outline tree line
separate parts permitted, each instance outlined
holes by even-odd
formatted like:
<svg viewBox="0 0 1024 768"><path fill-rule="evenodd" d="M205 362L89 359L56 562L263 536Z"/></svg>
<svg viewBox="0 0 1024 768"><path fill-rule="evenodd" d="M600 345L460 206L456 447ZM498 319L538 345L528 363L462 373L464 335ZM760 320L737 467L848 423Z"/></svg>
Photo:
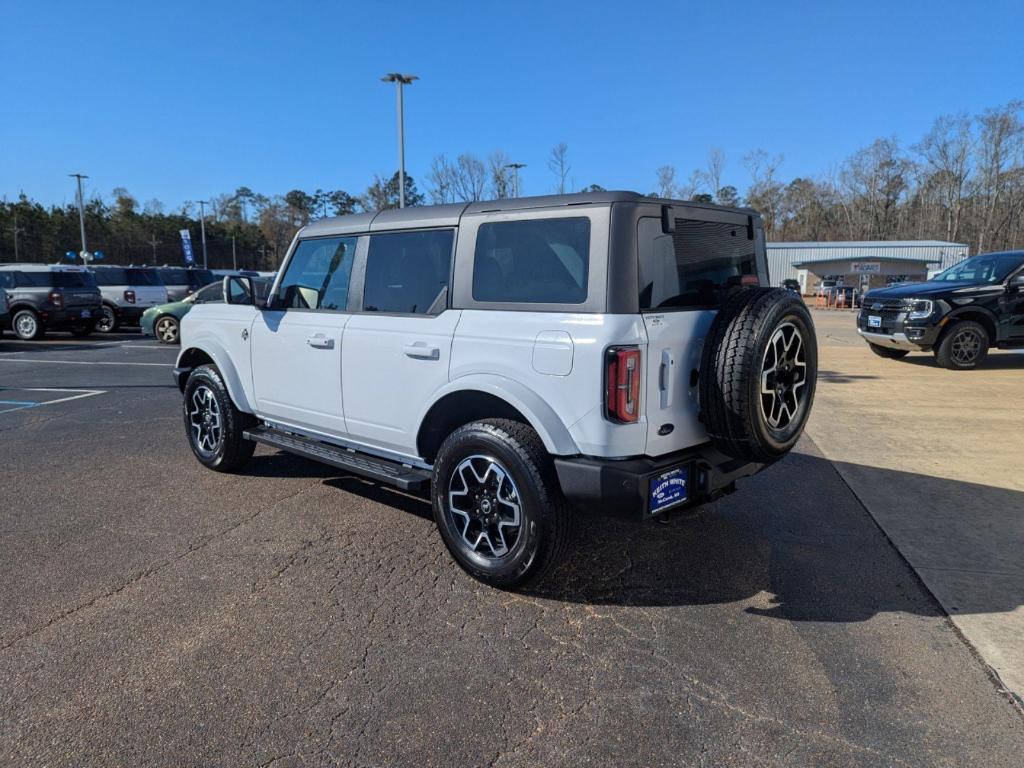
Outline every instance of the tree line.
<svg viewBox="0 0 1024 768"><path fill-rule="evenodd" d="M939 117L919 141L904 147L895 137L879 138L819 177L783 178L783 158L758 149L747 154L740 163L750 181L744 193L729 182L730 168L721 149L710 150L705 165L683 178L669 163L658 168L650 196L748 206L762 213L769 241L935 239L967 243L974 252L1024 246L1024 102L1014 101L973 116L962 114ZM322 217L398 207L399 173L389 176L377 176L362 194L318 189L311 193L295 189L283 195L263 195L245 186L210 199L204 214L210 267L275 269L298 228ZM118 186L107 199L95 195L84 203L88 249L103 251L107 263L182 263L180 229L190 229L196 258L200 258L198 203L188 201L171 213L156 199L141 203L127 190ZM453 158L439 153L430 164L425 192L420 192L412 175L405 175L405 199L408 206L518 197L521 166L499 149L482 158L466 151ZM46 206L21 195L17 200L0 202L0 261L57 261L80 248L77 206ZM581 189L575 184L567 143L558 143L545 159L552 193L603 190L597 183Z"/></svg>

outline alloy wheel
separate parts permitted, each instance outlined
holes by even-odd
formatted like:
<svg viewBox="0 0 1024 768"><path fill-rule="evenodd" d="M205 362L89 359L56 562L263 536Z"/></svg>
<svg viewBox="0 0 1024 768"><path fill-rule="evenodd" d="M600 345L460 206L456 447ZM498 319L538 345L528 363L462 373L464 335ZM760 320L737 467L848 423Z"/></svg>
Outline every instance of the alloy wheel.
<svg viewBox="0 0 1024 768"><path fill-rule="evenodd" d="M204 385L200 385L194 390L190 399L189 410L189 420L192 439L199 451L208 455L215 453L220 443L222 435L220 409L212 389Z"/></svg>
<svg viewBox="0 0 1024 768"><path fill-rule="evenodd" d="M101 310L95 325L95 329L102 333L107 333L113 330L115 323L115 318L114 311L109 307L104 305Z"/></svg>
<svg viewBox="0 0 1024 768"><path fill-rule="evenodd" d="M968 366L975 362L982 348L982 340L976 330L969 328L958 331L953 337L951 347L951 358L959 365Z"/></svg>
<svg viewBox="0 0 1024 768"><path fill-rule="evenodd" d="M461 461L452 472L448 489L448 507L450 522L470 551L486 559L499 558L509 553L519 539L522 527L521 498L515 484L507 470L493 456L473 455Z"/></svg>
<svg viewBox="0 0 1024 768"><path fill-rule="evenodd" d="M792 423L800 409L807 383L805 347L801 333L793 323L787 322L780 325L773 334L767 346L762 363L760 398L762 415L769 427L778 430L785 429Z"/></svg>
<svg viewBox="0 0 1024 768"><path fill-rule="evenodd" d="M178 328L177 324L172 318L164 317L157 322L155 330L158 338L165 343L172 343L178 340Z"/></svg>

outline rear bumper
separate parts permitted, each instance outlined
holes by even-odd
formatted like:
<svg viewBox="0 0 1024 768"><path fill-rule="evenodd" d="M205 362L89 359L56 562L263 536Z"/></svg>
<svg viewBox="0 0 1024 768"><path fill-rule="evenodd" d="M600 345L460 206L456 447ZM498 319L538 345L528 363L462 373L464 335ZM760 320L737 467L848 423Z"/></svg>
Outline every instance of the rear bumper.
<svg viewBox="0 0 1024 768"><path fill-rule="evenodd" d="M53 310L40 310L38 314L41 322L48 328L53 329L66 328L94 322L99 317L100 305L92 307L75 307ZM82 312L87 312L88 316L83 319Z"/></svg>
<svg viewBox="0 0 1024 768"><path fill-rule="evenodd" d="M728 457L707 444L695 448L656 458L642 457L617 460L589 457L555 457L554 463L562 490L567 499L580 507L643 519L653 516L649 512L650 480L670 470L681 467L689 468L687 499L669 508L678 509L705 503L735 490L735 480L750 476L763 469L765 465Z"/></svg>

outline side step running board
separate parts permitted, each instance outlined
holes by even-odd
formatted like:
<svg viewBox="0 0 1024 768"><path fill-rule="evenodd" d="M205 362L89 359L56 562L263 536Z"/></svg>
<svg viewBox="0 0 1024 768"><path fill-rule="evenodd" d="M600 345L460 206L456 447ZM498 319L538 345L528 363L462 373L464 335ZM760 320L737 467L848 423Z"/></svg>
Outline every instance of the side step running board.
<svg viewBox="0 0 1024 768"><path fill-rule="evenodd" d="M391 485L405 491L418 492L429 488L430 475L428 471L301 436L268 427L257 427L244 431L245 438L306 458L333 466L348 472Z"/></svg>

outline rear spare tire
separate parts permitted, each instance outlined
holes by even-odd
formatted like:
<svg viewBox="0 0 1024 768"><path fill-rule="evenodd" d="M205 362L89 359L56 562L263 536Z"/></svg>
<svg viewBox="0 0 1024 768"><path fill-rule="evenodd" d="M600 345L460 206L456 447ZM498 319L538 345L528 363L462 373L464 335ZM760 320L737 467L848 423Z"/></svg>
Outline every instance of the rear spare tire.
<svg viewBox="0 0 1024 768"><path fill-rule="evenodd" d="M817 345L813 322L805 303L785 289L740 289L726 299L713 322L703 348L699 385L701 416L706 430L714 445L730 456L764 464L779 459L793 447L802 433L813 402L817 372Z"/></svg>

